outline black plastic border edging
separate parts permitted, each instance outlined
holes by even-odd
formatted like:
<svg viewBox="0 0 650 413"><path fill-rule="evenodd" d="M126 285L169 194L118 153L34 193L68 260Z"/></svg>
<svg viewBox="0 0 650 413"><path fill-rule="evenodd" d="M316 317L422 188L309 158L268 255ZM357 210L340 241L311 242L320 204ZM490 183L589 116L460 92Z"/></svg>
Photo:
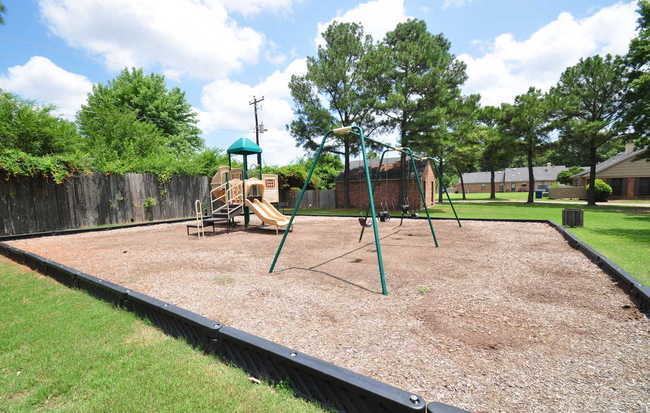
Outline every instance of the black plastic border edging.
<svg viewBox="0 0 650 413"><path fill-rule="evenodd" d="M595 264L614 279L624 291L626 291L631 298L637 305L639 309L647 315L650 315L650 287L644 285L632 275L615 264L574 235L561 226L550 220L546 222L564 237L571 246L581 252Z"/></svg>
<svg viewBox="0 0 650 413"><path fill-rule="evenodd" d="M184 217L186 218L176 218L164 220L139 222L133 223L119 224L107 226L57 230L43 232L16 234L9 235L11 234L0 235L0 242L6 241L53 236L75 234L90 232L96 232L130 228L135 227L182 222L195 220L192 218Z"/></svg>
<svg viewBox="0 0 650 413"><path fill-rule="evenodd" d="M0 242L0 254L49 276L67 286L83 289L94 296L131 311L149 320L168 334L183 339L206 352L215 354L257 376L273 382L286 382L302 397L318 402L327 407L348 412L424 412L427 407L425 400L419 396L310 356L296 352L286 347L234 328L229 327L173 305L57 263L40 256ZM428 410L435 413L459 412L463 410ZM449 405L435 404L448 409L454 409Z"/></svg>
<svg viewBox="0 0 650 413"><path fill-rule="evenodd" d="M426 407L425 401L420 397L384 383L288 348L273 342L231 327L223 327L219 332L219 341L214 349L222 358L232 362L255 376L274 382L286 382L302 397L313 400L326 401L325 405L338 411L353 412L423 412Z"/></svg>

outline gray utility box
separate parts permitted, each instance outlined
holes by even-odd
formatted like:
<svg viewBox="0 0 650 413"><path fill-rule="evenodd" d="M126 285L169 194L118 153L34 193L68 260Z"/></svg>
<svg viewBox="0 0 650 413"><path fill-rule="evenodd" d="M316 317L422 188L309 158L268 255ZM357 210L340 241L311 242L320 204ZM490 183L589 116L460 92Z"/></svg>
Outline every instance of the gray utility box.
<svg viewBox="0 0 650 413"><path fill-rule="evenodd" d="M562 214L562 225L568 227L582 227L584 224L584 210L580 209L572 208L574 209L566 208L568 209L563 209Z"/></svg>

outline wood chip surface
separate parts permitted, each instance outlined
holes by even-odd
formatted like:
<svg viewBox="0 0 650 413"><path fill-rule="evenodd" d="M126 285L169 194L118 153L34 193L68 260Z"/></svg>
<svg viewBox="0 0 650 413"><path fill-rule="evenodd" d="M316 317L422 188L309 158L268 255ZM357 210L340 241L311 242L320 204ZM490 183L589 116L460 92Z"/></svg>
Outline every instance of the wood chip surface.
<svg viewBox="0 0 650 413"><path fill-rule="evenodd" d="M584 412L648 412L650 404L650 323L612 280L582 254L570 247L556 231L544 224L467 221L461 229L452 221L434 221L440 248L435 248L426 221L405 221L401 228L395 218L379 227L390 296L381 295L372 228L367 228L362 243L358 243L360 227L356 218L326 218L298 217L274 273L267 273L280 238L274 232L244 231L208 233L204 240L186 236L183 223L13 241L13 245L171 303L423 396L427 401L440 401L475 411L504 412L538 412L561 411Z"/></svg>

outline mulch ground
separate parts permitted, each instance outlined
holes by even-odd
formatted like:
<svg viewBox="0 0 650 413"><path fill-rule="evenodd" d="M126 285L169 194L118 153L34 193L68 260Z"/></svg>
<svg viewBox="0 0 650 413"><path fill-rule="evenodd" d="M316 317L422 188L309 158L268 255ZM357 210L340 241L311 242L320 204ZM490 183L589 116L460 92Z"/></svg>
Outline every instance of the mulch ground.
<svg viewBox="0 0 650 413"><path fill-rule="evenodd" d="M397 220L381 224L382 246L390 296L381 295L372 231L366 231L363 242L358 243L360 227L356 218L298 218L274 273L267 273L280 237L273 232L239 231L209 235L202 239L186 236L184 224L163 224L155 226L15 241L11 244L274 341L435 400L477 411L647 411L650 401L650 323L604 272L567 244L557 232L545 224L521 223L465 222L461 229L452 221L434 222L441 248L434 248L426 221L407 221L399 228Z"/></svg>

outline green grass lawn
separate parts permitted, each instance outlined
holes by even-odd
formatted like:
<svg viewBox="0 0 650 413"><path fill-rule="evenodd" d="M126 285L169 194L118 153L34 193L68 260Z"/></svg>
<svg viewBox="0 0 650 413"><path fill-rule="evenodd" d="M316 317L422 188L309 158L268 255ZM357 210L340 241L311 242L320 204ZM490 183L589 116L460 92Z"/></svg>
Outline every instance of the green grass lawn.
<svg viewBox="0 0 650 413"><path fill-rule="evenodd" d="M127 312L119 310L80 291L70 289L0 257L0 412L30 412L38 410L64 411L141 412L187 412L200 411L223 412L312 412L323 411L308 402L295 398L289 390L250 382L244 372L193 349L183 341L171 338Z"/></svg>
<svg viewBox="0 0 650 413"><path fill-rule="evenodd" d="M505 201L526 201L528 197L528 192L497 192L495 195L498 202L500 200ZM486 200L484 201L490 200L490 192L486 193L466 193L466 200L479 201ZM650 199L627 199L623 200L609 200L613 203L632 204L650 204ZM552 202L565 203L567 199L551 199L545 197L540 200L547 202L550 201ZM450 193L449 194L452 200L462 200L462 193ZM585 202L587 201L571 200L571 202ZM443 193L443 197L446 202L446 197ZM607 205L602 203L600 205Z"/></svg>
<svg viewBox="0 0 650 413"><path fill-rule="evenodd" d="M561 210L566 207L585 209L585 227L568 229L574 234L637 278L646 285L650 285L650 208L636 208L632 206L618 207L599 206L589 207L580 205L540 204L529 205L525 203L500 202L486 203L455 203L456 210L462 218L537 219L547 219L561 224ZM438 205L430 211L434 217L454 217L448 204ZM317 210L313 209L300 211L306 213L341 214L360 215L360 210ZM444 238L440 237L440 241L444 243Z"/></svg>
<svg viewBox="0 0 650 413"><path fill-rule="evenodd" d="M528 192L498 192L495 194L497 200L527 200ZM490 192L487 193L466 193L466 200L490 200ZM462 193L456 193L448 192L452 200L462 200ZM443 193L443 197L447 198L446 197ZM549 198L543 198L546 200Z"/></svg>

